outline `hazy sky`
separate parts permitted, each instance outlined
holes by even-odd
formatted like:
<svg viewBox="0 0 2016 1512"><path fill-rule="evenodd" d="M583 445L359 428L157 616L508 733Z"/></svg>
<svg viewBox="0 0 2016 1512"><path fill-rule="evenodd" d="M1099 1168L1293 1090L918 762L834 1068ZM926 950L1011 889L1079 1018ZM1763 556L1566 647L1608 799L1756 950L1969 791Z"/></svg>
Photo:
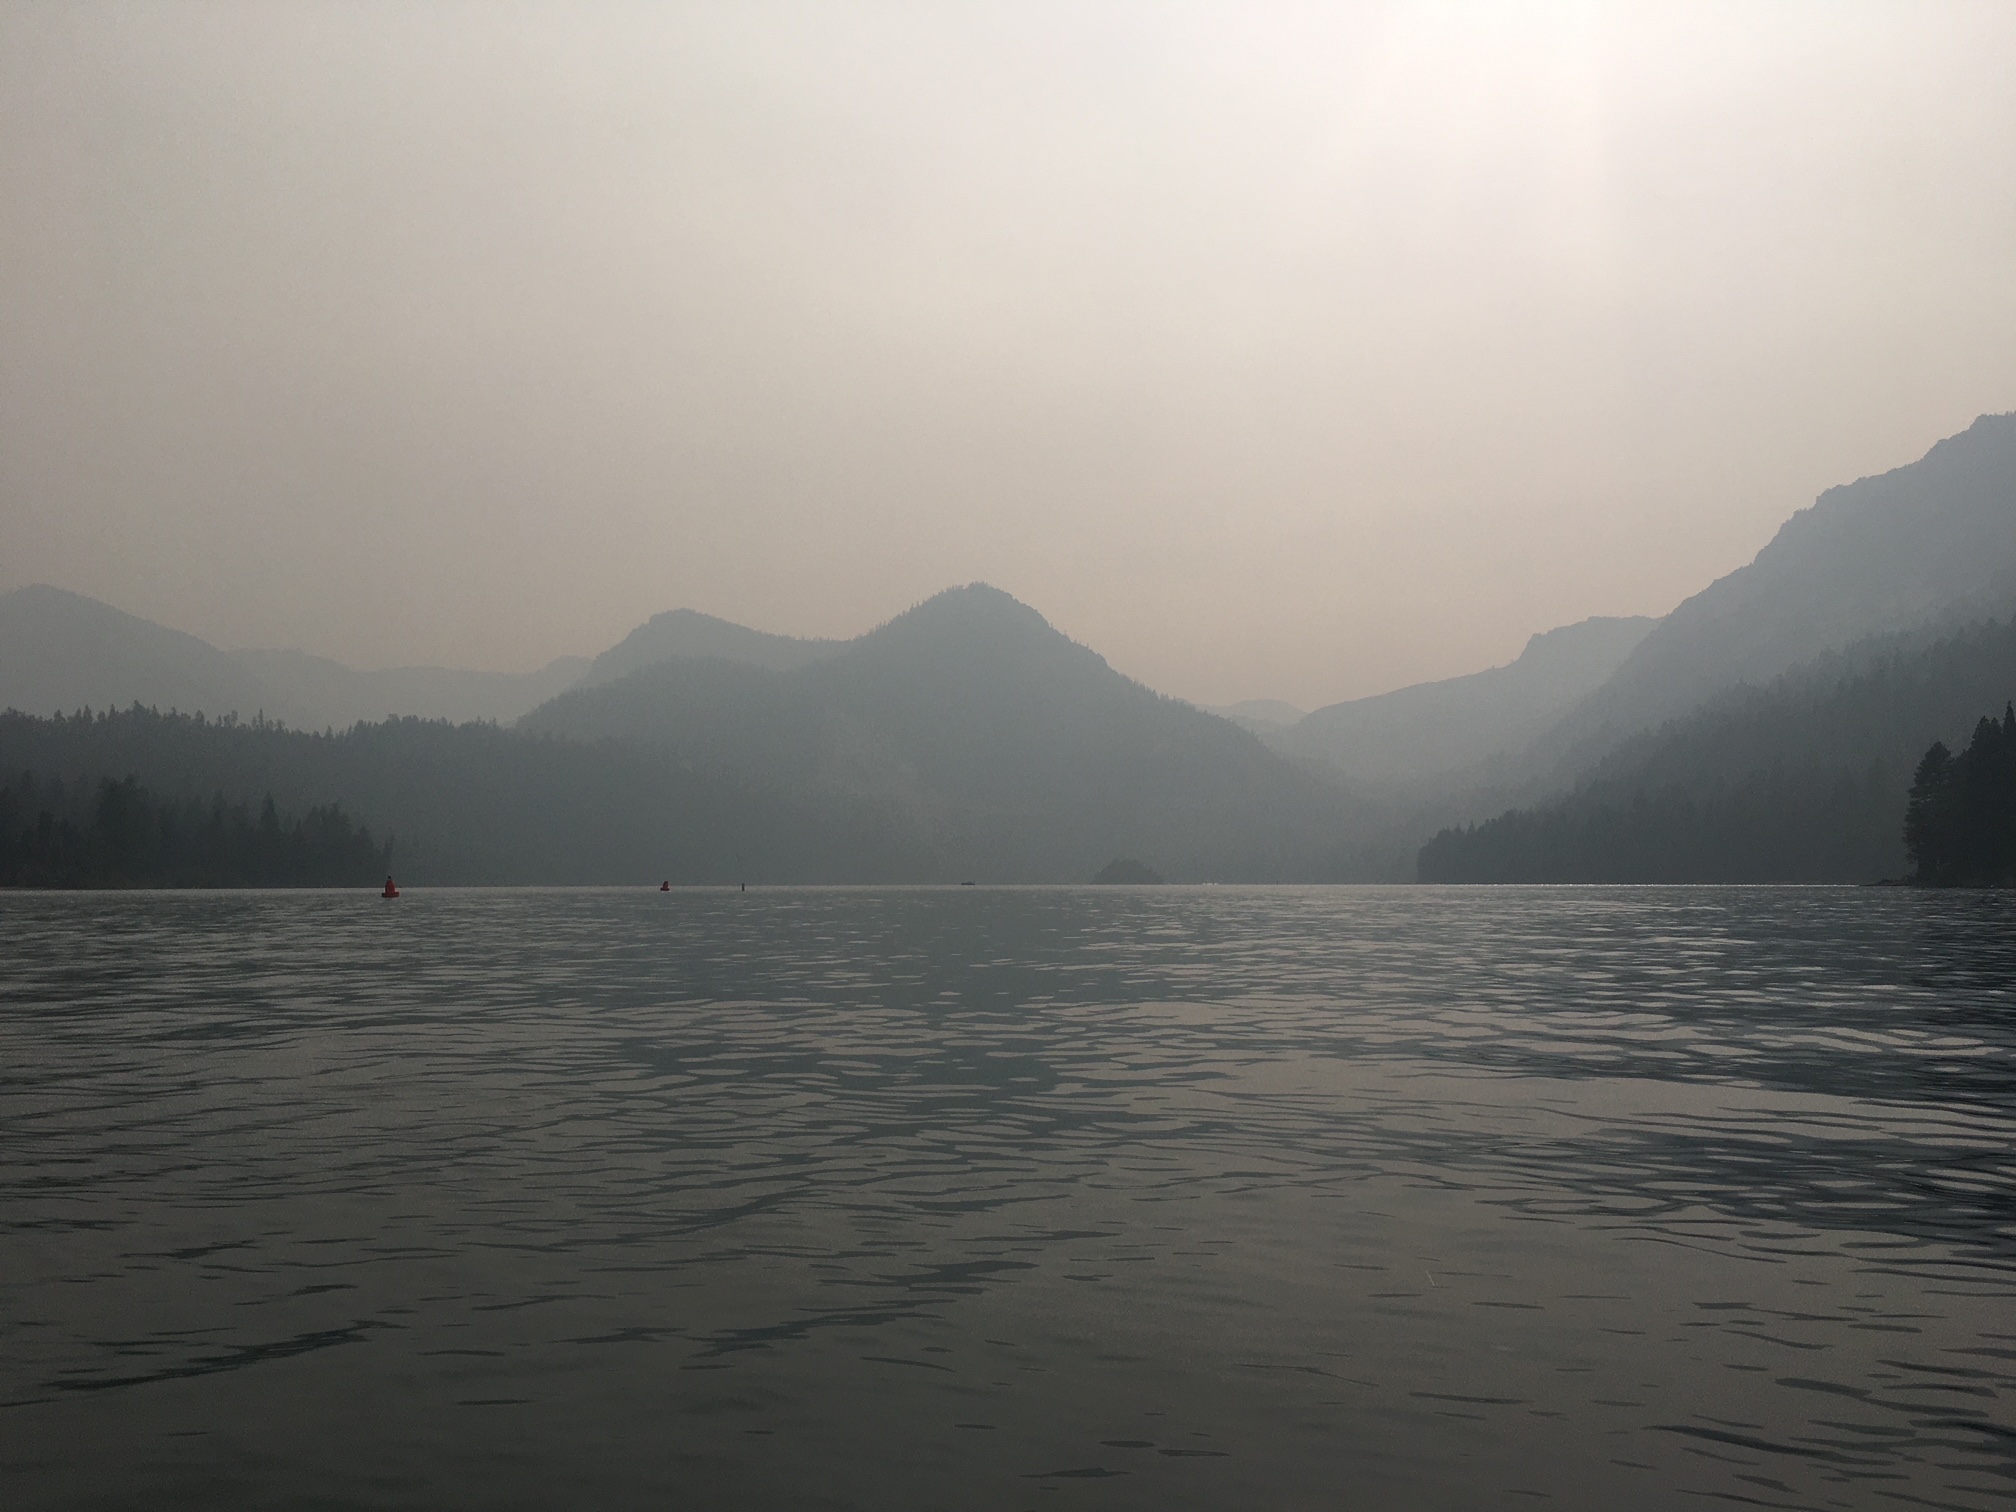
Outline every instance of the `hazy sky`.
<svg viewBox="0 0 2016 1512"><path fill-rule="evenodd" d="M228 645L295 645L367 666L426 661L509 669L606 646L654 611L685 604L774 631L849 636L955 581L990 580L1155 687L1206 702L1270 695L1313 705L1509 659L1531 632L1598 613L1660 612L1746 559L1821 488L1900 464L2016 395L2016 4L1605 5L752 4L108 5L0 4L0 588L49 580Z"/></svg>

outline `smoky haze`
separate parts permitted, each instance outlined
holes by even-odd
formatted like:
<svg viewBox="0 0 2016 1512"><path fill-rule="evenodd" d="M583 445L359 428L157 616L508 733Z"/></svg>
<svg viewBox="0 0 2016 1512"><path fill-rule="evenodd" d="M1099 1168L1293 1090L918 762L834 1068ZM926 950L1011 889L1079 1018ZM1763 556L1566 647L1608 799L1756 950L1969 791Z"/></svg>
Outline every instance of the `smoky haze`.
<svg viewBox="0 0 2016 1512"><path fill-rule="evenodd" d="M52 581L227 646L295 646L367 667L427 662L514 670L608 647L653 613L680 605L795 636L849 637L953 582L992 581L1155 688L1211 703L1268 695L1311 706L1510 660L1533 632L1593 615L1657 614L1745 560L1824 486L1902 463L1983 412L2016 408L2016 9L2001 5L997 6L13 5L0 15L0 585Z"/></svg>

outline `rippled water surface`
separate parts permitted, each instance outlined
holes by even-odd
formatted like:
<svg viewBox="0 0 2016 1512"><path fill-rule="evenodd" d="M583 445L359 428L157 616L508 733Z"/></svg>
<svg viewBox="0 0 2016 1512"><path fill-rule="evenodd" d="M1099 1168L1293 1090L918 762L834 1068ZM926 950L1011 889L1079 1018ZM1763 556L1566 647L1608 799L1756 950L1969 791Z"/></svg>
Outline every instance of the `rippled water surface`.
<svg viewBox="0 0 2016 1512"><path fill-rule="evenodd" d="M0 1492L8 1507L1504 1507L2016 1507L2016 902L2008 896L1799 889L970 889L635 893L0 895Z"/></svg>

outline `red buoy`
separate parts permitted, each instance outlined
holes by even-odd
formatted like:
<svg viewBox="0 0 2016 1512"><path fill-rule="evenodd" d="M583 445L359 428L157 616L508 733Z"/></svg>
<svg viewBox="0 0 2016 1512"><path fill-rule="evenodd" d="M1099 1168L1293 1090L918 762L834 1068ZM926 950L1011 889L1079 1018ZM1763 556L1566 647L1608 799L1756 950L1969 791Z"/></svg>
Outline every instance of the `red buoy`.
<svg viewBox="0 0 2016 1512"><path fill-rule="evenodd" d="M661 892L669 892L670 888L669 879L668 880L662 881L660 889Z"/></svg>
<svg viewBox="0 0 2016 1512"><path fill-rule="evenodd" d="M388 874L381 895L384 899L394 899L399 897L400 893L395 884L392 876Z"/></svg>

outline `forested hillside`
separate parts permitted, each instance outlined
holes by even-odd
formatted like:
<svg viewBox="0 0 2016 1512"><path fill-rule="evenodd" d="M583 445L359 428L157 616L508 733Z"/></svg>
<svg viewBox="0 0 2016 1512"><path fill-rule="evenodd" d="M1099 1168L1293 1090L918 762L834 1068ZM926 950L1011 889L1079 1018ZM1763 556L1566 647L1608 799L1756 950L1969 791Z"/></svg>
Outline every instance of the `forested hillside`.
<svg viewBox="0 0 2016 1512"><path fill-rule="evenodd" d="M57 887L144 887L337 886L370 884L389 867L389 847L376 843L367 828L354 826L338 805L314 808L298 819L283 818L269 794L255 812L245 803L227 803L224 798L164 800L131 777L88 784L24 773L0 786L0 886Z"/></svg>
<svg viewBox="0 0 2016 1512"><path fill-rule="evenodd" d="M520 736L488 725L397 719L332 735L138 710L41 720L13 713L0 715L0 772L29 772L94 789L102 779L131 777L167 802L205 801L221 792L228 802L256 804L269 792L283 814L339 804L381 840L394 840L401 882L476 883L734 882L740 880L899 880L931 875L929 858L909 850L870 807L815 809L721 775L687 769L664 755L611 743L584 744Z"/></svg>
<svg viewBox="0 0 2016 1512"><path fill-rule="evenodd" d="M1271 752L1246 730L1134 683L1005 593L978 584L948 591L809 665L779 668L715 659L665 661L603 686L573 689L527 717L521 729L574 740L611 739L661 751L692 769L726 772L819 811L834 805L876 812L892 834L957 875L1019 880L1074 880L1089 876L1114 856L1137 856L1164 876L1186 880L1308 880L1326 876L1359 811L1342 790Z"/></svg>
<svg viewBox="0 0 2016 1512"><path fill-rule="evenodd" d="M273 719L306 720L310 712L261 679L257 670L194 636L144 620L87 597L37 583L0 594L0 706L38 715L89 707L123 707L135 701L217 717L235 712L250 720L262 712Z"/></svg>
<svg viewBox="0 0 2016 1512"><path fill-rule="evenodd" d="M2016 706L2005 704L2003 718L1981 717L1966 748L1955 757L1943 742L1933 744L1918 766L1906 811L1905 838L1913 863L1913 880L1926 885L2016 885Z"/></svg>
<svg viewBox="0 0 2016 1512"><path fill-rule="evenodd" d="M0 716L0 782L21 772L65 795L34 863L45 877L103 870L118 803L145 809L165 855L194 842L198 811L249 835L269 794L282 827L336 811L396 844L400 874L416 882L1073 881L1125 856L1174 881L1402 880L1861 881L1903 873L1905 791L1931 742L1964 743L1980 715L2016 695L2016 628L1994 619L2016 602L2016 416L1987 416L1908 466L1825 493L1755 557L1658 621L1598 618L1537 636L1511 665L1319 710L1285 729L1263 709L1235 709L1253 730L1141 687L1007 594L978 583L946 591L853 641L797 640L679 609L656 616L598 659L505 676L415 668L367 674L294 652L230 653L75 595L36 586L0 596L0 699L38 711L92 701L208 708L210 719L141 709L92 717ZM559 687L512 728L400 717L314 735L215 713L234 708L319 725L306 710L411 706L497 712ZM204 862L119 862L123 875L221 875L220 851ZM1982 763L1948 755L1955 774Z"/></svg>
<svg viewBox="0 0 2016 1512"><path fill-rule="evenodd" d="M131 778L178 814L221 793L227 803L258 805L270 793L282 815L339 805L395 845L401 881L462 883L1017 881L1082 881L1119 854L1180 880L1312 880L1327 875L1350 814L1349 800L1228 723L1132 684L1004 594L967 589L922 607L816 665L780 670L716 659L677 659L553 701L523 730L404 719L321 734L143 710L52 718L0 714L0 773L28 771L88 791Z"/></svg>
<svg viewBox="0 0 2016 1512"><path fill-rule="evenodd" d="M316 730L403 715L510 722L578 680L590 666L586 658L564 656L533 672L512 674L415 665L366 672L296 650L226 650L90 598L45 585L30 585L0 594L0 706L34 714L141 705L218 717L265 718Z"/></svg>
<svg viewBox="0 0 2016 1512"><path fill-rule="evenodd" d="M1517 659L1502 667L1319 708L1288 727L1262 733L1274 749L1332 769L1356 782L1412 786L1473 766L1492 756L1521 750L1608 679L1656 625L1649 617L1597 618L1534 635Z"/></svg>
<svg viewBox="0 0 2016 1512"><path fill-rule="evenodd" d="M1907 789L1920 756L1933 739L1954 740L2016 691L2016 622L2004 620L1931 640L1929 632L1873 639L1756 688L1740 688L1619 748L1565 798L1436 835L1418 856L1421 880L1442 882L1867 881L1900 875L1907 867L1902 832Z"/></svg>
<svg viewBox="0 0 2016 1512"><path fill-rule="evenodd" d="M677 609L653 616L616 645L595 658L578 682L589 686L613 681L629 673L670 660L710 658L775 669L808 665L837 653L849 643L841 641L800 639L756 630L688 609Z"/></svg>
<svg viewBox="0 0 2016 1512"><path fill-rule="evenodd" d="M1917 462L1831 489L1787 521L1752 562L1716 581L1666 615L1608 681L1536 748L1535 756L1555 769L1613 749L1618 741L1685 714L1738 684L1761 685L1826 653L1875 637L1935 626L1950 631L1969 620L2002 615L2016 599L2016 414L1982 415L1966 431L1938 442Z"/></svg>

